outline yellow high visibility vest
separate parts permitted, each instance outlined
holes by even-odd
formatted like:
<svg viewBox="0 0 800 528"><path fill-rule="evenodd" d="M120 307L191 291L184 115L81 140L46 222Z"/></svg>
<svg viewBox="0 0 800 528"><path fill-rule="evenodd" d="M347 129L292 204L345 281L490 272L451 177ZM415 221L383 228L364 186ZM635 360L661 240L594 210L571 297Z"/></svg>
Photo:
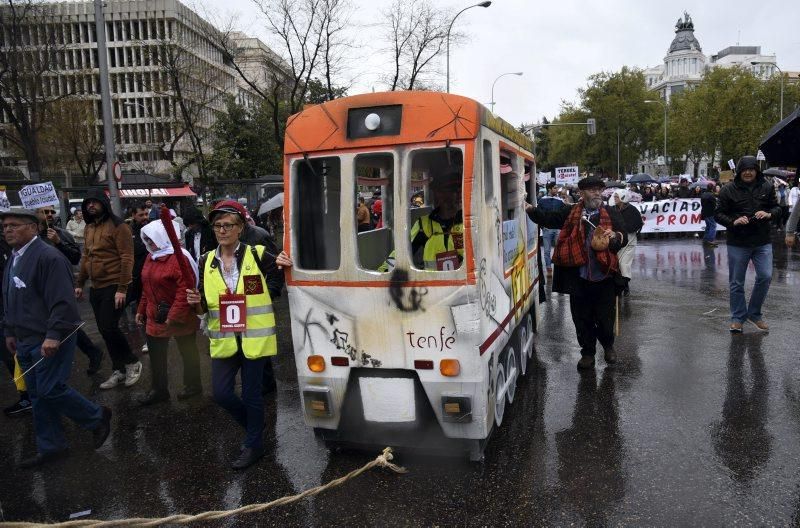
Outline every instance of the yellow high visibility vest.
<svg viewBox="0 0 800 528"><path fill-rule="evenodd" d="M235 293L246 295L246 331L238 334L241 336L242 349L246 358L253 359L277 355L276 329L274 311L265 279L262 275L253 256L250 246L245 245L243 260ZM210 354L212 358L228 358L237 353L236 332L220 332L219 296L228 292L220 269L212 266L216 252L210 251L203 266L204 294L208 308L208 335L210 339ZM259 276L262 293L246 294L243 279L247 276ZM263 257L264 246L255 246L259 259Z"/></svg>
<svg viewBox="0 0 800 528"><path fill-rule="evenodd" d="M413 225L411 231L411 240L413 241L421 229L428 239L424 247L423 254L424 266L426 270L433 271L437 271L436 260L437 255L449 251L456 250L462 262L464 255L463 239L464 233L463 220L453 224L445 237L445 233L440 223L431 219L429 215L420 217ZM460 238L460 247L456 247L455 238Z"/></svg>

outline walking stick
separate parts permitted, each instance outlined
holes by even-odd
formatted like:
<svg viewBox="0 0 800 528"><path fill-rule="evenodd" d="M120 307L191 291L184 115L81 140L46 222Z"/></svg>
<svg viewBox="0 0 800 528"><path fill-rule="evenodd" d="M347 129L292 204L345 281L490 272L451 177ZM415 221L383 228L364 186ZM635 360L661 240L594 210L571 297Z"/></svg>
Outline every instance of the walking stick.
<svg viewBox="0 0 800 528"><path fill-rule="evenodd" d="M45 359L45 357L43 354L42 357L28 369L13 380L15 382L23 377ZM81 324L76 327L70 334L60 341L59 345L63 344L63 343L83 326L85 325L85 322L81 322Z"/></svg>

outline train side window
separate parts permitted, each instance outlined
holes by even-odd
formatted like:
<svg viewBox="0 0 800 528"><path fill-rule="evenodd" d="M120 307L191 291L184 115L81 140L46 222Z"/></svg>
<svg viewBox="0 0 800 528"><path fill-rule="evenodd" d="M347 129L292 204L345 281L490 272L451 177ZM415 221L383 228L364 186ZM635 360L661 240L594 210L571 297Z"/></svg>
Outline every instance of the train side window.
<svg viewBox="0 0 800 528"><path fill-rule="evenodd" d="M357 185L356 209L354 227L357 232L357 248L359 265L363 269L390 272L389 266L394 257L394 241L392 232L393 220L394 160L392 153L357 155L354 165Z"/></svg>
<svg viewBox="0 0 800 528"><path fill-rule="evenodd" d="M340 264L341 163L339 157L327 157L296 161L293 188L293 227L297 250L296 263L299 269L312 270L337 270Z"/></svg>
<svg viewBox="0 0 800 528"><path fill-rule="evenodd" d="M514 164L514 159L505 157L505 152L501 156L501 204L503 221L510 220L515 218L516 211L520 204L519 179L518 173L513 170Z"/></svg>
<svg viewBox="0 0 800 528"><path fill-rule="evenodd" d="M412 206L409 210L410 241L413 268L427 271L452 271L461 268L464 258L464 233L462 191L463 187L463 154L461 149L451 148L415 150L411 156L410 188L415 189L423 182L425 199L422 207L413 207L414 200L418 193L411 197Z"/></svg>
<svg viewBox="0 0 800 528"><path fill-rule="evenodd" d="M483 140L483 173L484 193L485 201L488 205L493 197L494 185L493 158L493 151L491 141L487 140Z"/></svg>

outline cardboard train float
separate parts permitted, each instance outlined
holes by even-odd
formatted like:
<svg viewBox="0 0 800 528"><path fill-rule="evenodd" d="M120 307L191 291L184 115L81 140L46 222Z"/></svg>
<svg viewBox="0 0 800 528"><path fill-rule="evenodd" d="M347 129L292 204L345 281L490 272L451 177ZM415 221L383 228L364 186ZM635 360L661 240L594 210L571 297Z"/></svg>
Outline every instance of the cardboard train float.
<svg viewBox="0 0 800 528"><path fill-rule="evenodd" d="M503 422L505 406L513 402L518 381L534 351L539 291L538 230L524 212L525 199L535 200L535 171L532 141L478 103L462 96L429 92L392 92L358 95L310 107L288 119L284 155L285 219L284 248L289 248L295 264L287 276L294 350L305 421L329 444L435 448L462 452L479 461L491 432ZM380 201L381 218L375 225L356 224L359 197L366 195Z"/></svg>

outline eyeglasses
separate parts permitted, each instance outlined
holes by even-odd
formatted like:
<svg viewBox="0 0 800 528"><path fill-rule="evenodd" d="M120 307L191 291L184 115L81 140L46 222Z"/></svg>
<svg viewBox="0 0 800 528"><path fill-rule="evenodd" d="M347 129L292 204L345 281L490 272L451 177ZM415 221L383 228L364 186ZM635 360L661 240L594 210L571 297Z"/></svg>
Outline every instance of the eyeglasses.
<svg viewBox="0 0 800 528"><path fill-rule="evenodd" d="M213 230L217 232L226 232L231 231L235 227L239 227L241 224L231 223L216 223L212 225Z"/></svg>
<svg viewBox="0 0 800 528"><path fill-rule="evenodd" d="M26 223L14 223L2 224L2 230L5 231L15 231L20 228L27 225L35 225L34 223L30 222Z"/></svg>

